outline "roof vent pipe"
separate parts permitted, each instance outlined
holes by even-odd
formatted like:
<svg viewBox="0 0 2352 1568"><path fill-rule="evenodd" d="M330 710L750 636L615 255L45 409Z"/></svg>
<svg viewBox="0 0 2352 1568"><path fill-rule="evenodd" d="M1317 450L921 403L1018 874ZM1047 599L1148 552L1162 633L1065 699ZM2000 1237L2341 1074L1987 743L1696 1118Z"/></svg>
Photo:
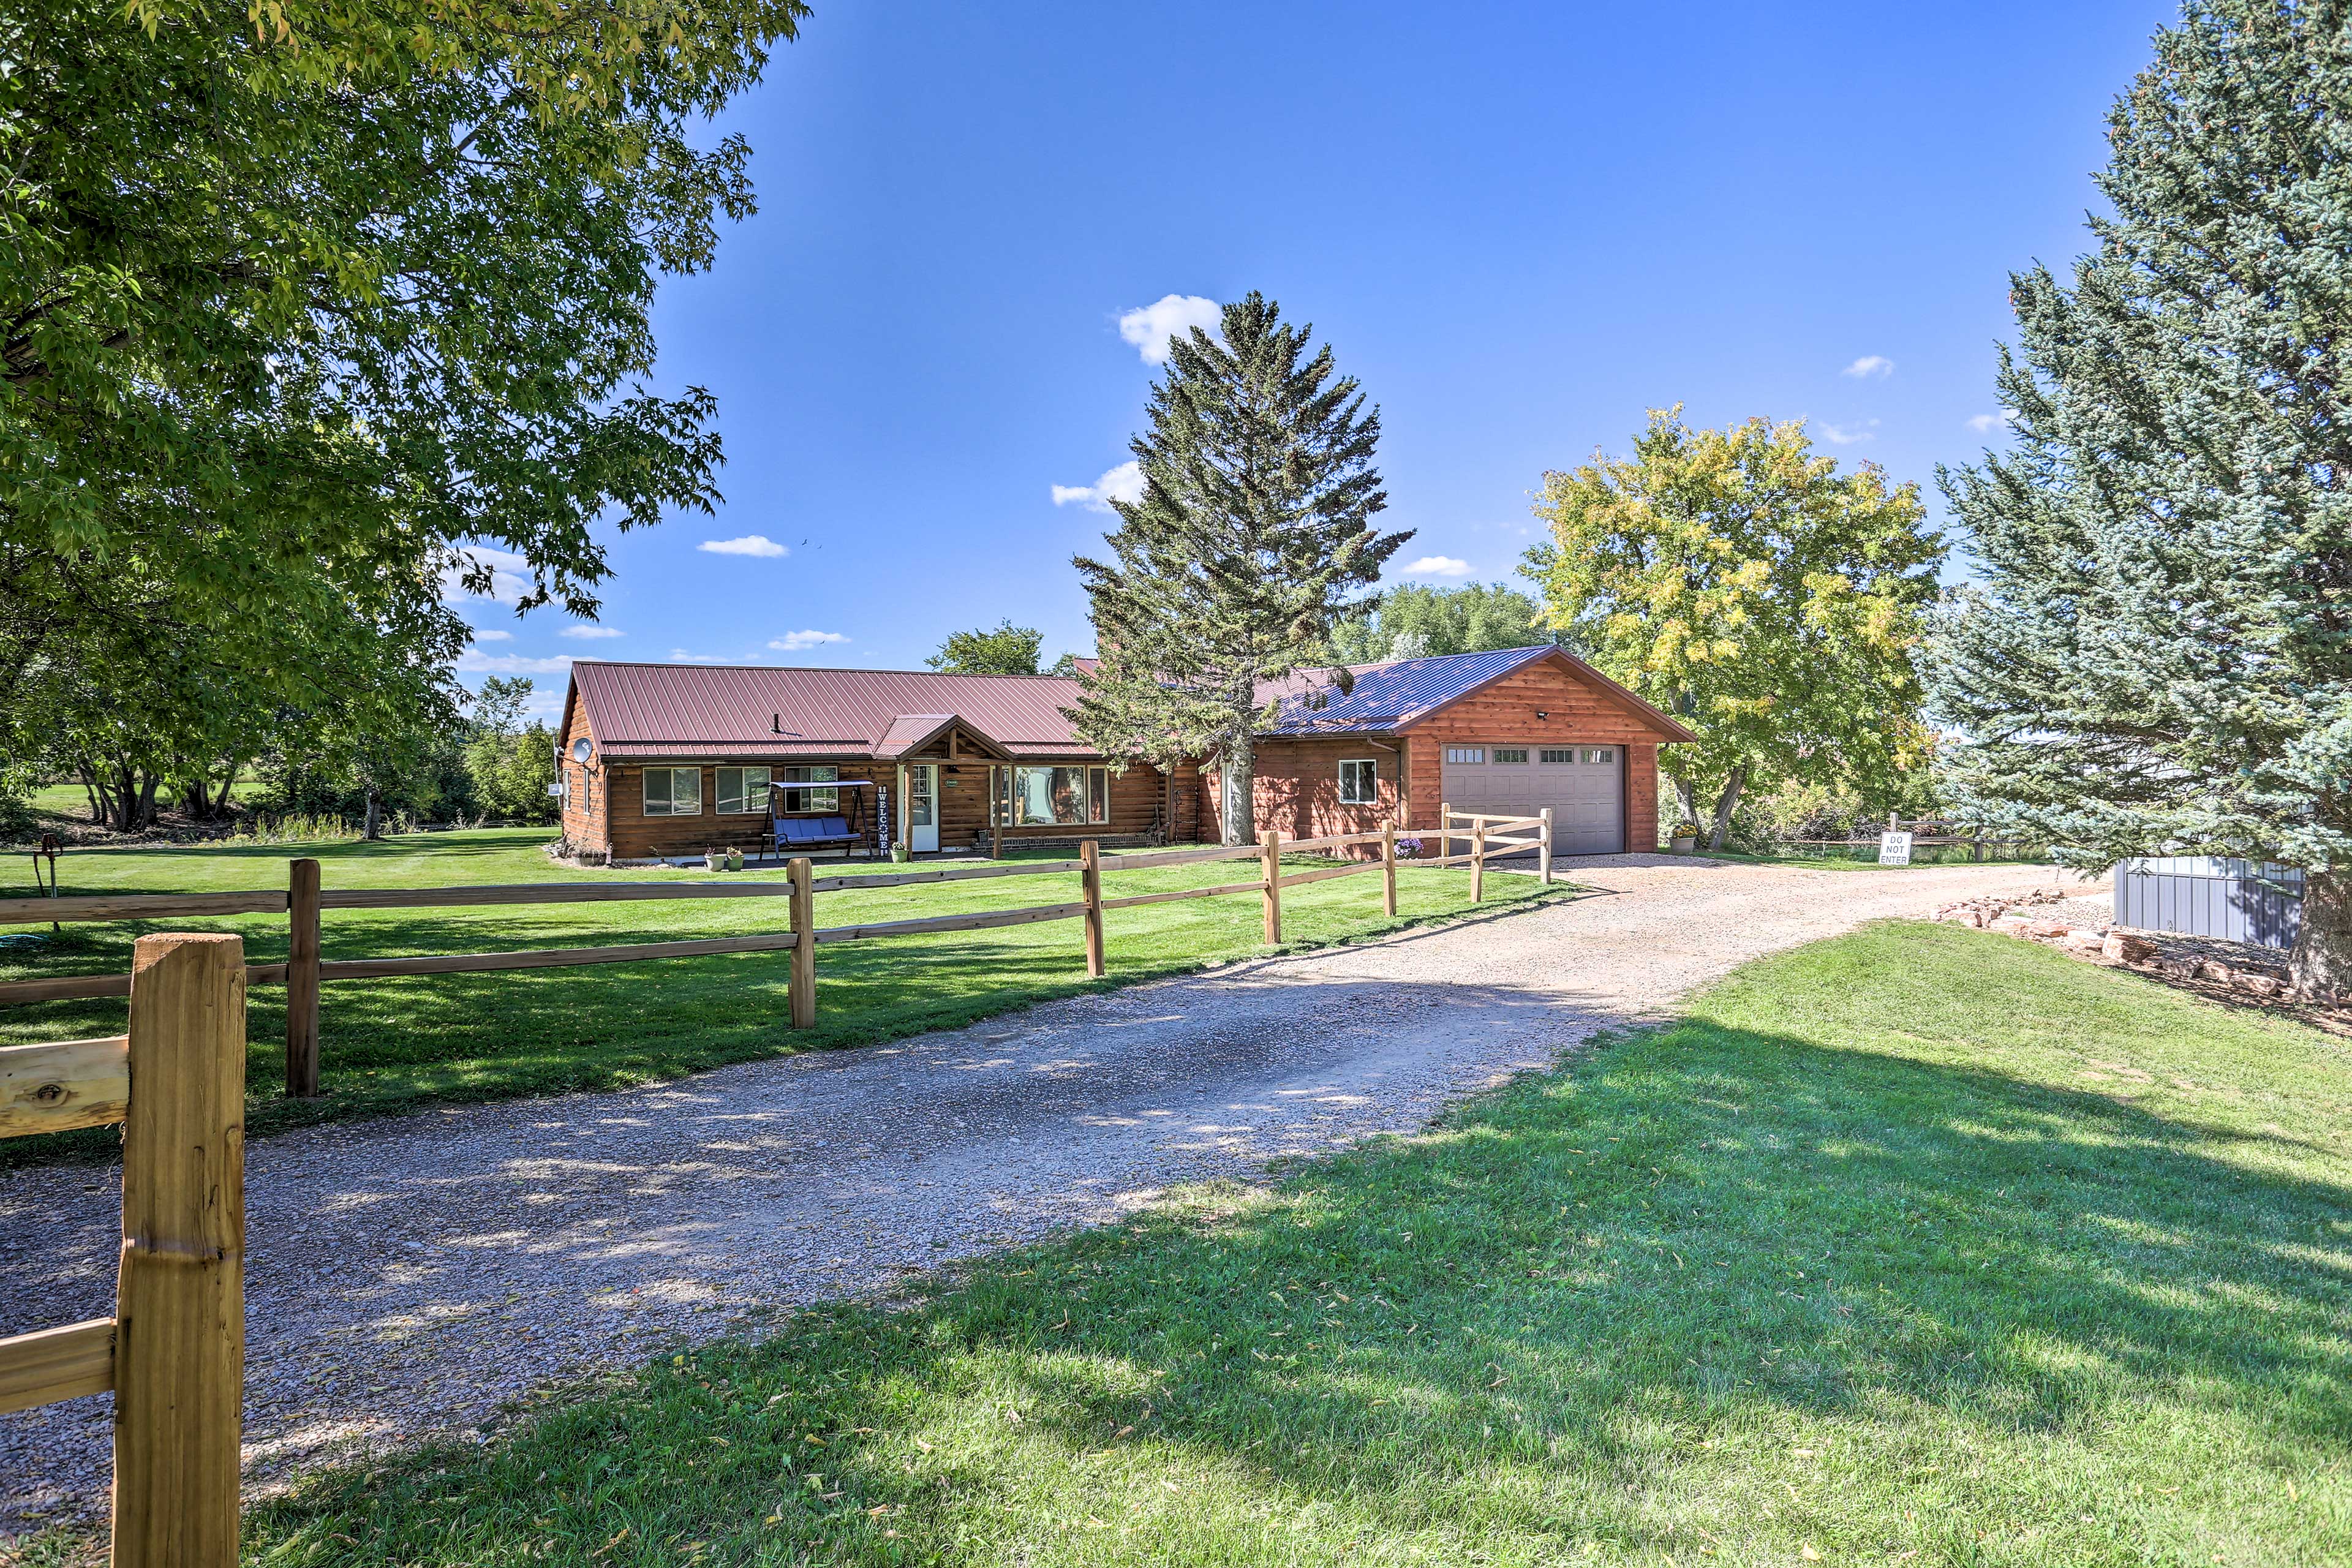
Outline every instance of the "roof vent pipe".
<svg viewBox="0 0 2352 1568"><path fill-rule="evenodd" d="M781 734L781 715L779 711L772 715L772 733Z"/></svg>

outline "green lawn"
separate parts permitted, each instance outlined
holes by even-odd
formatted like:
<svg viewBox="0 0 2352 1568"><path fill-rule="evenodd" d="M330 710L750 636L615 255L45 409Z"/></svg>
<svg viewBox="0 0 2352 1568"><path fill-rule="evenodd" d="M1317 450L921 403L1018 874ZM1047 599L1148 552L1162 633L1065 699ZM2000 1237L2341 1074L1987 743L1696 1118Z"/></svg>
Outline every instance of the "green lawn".
<svg viewBox="0 0 2352 1568"><path fill-rule="evenodd" d="M283 988L257 988L250 1018L248 1132L452 1101L619 1087L753 1058L871 1043L1088 989L1262 952L1258 899L1246 894L1108 912L1109 983L1086 980L1079 921L824 945L818 956L819 1027L801 1034L786 1027L788 954L777 952L519 972L330 983L323 991L322 1100L283 1099ZM554 866L541 850L544 828L424 834L381 842L70 851L59 862L63 893L283 888L290 857L315 856L328 889L616 879L706 882L730 874L679 870L576 871ZM322 944L327 959L629 943L790 929L787 900L759 900L327 912ZM1466 870L1406 870L1400 873L1399 919L1383 917L1377 873L1296 889L1285 895L1285 939L1294 947L1343 941L1468 910ZM0 979L125 971L135 935L162 928L242 931L252 963L286 957L285 917L68 925L36 949L0 948ZM1078 896L1075 873L817 895L817 921L825 926L1068 901ZM119 1032L126 1011L119 999L0 1008L0 1044ZM1253 861L1124 872L1107 856L1107 896L1249 879ZM111 1130L0 1143L0 1163L110 1154L119 1142ZM1490 905L1543 896L1531 878L1495 875L1486 883ZM888 865L823 863L824 872L884 873ZM46 935L39 923L0 930ZM782 880L782 870L731 875Z"/></svg>
<svg viewBox="0 0 2352 1568"><path fill-rule="evenodd" d="M1436 1131L1304 1168L1274 1193L1195 1192L1129 1224L980 1264L968 1279L892 1310L845 1306L799 1316L769 1342L710 1344L553 1406L492 1444L326 1475L250 1521L251 1561L272 1564L1027 1564L1549 1563L2315 1564L2352 1559L2352 1063L2342 1042L1980 932L1901 923L1751 964L1691 1007L1685 1021L1487 1097Z"/></svg>

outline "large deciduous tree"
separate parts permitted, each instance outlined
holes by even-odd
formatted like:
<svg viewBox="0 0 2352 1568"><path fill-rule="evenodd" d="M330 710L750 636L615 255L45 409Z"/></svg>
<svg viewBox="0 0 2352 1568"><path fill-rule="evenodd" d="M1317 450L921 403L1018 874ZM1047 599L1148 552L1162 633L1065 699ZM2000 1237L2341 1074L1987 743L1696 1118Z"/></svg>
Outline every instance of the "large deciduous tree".
<svg viewBox="0 0 2352 1568"><path fill-rule="evenodd" d="M1556 641L1560 635L1544 624L1542 607L1532 596L1504 584L1472 583L1452 587L1410 584L1384 590L1377 598L1352 607L1333 631L1334 657L1343 663L1359 664L1528 647Z"/></svg>
<svg viewBox="0 0 2352 1568"><path fill-rule="evenodd" d="M1206 756L1220 772L1223 841L1237 845L1253 836L1254 740L1265 714L1259 689L1328 660L1331 630L1349 594L1369 585L1409 533L1380 533L1372 522L1387 503L1374 459L1380 421L1353 378L1339 374L1328 345L1309 349L1312 327L1285 325L1275 304L1255 292L1223 309L1217 336L1198 328L1170 342L1170 371L1150 391L1148 429L1131 443L1146 485L1139 500L1113 500L1121 524L1108 536L1111 559L1076 558L1090 599L1100 661L1079 678L1082 696L1071 714L1081 735L1109 755L1167 763L1181 756Z"/></svg>
<svg viewBox="0 0 2352 1568"><path fill-rule="evenodd" d="M1999 387L2016 437L2013 447L1943 479L1979 566L1938 636L1933 697L1964 737L1949 757L1948 785L1975 816L2058 846L2061 857L2088 870L2152 851L2276 858L2307 869L2295 977L2308 986L2352 986L2352 6L2340 0L2192 0L2108 120L2112 158L2099 183L2113 212L2090 223L2096 247L2075 264L2070 288L2039 266L2011 279L2020 344L2001 356Z"/></svg>
<svg viewBox="0 0 2352 1568"><path fill-rule="evenodd" d="M697 147L688 128L758 77L769 46L794 31L800 0L63 0L15 14L0 92L0 752L37 745L42 716L15 700L142 619L178 652L181 683L259 689L297 709L342 700L339 688L387 662L372 645L389 635L430 650L464 634L440 600L446 579L488 584L478 541L512 556L532 601L591 614L604 563L592 523L646 524L667 509L708 507L719 454L707 394L655 395L649 310L656 274L708 265L718 216L751 210L741 140Z"/></svg>
<svg viewBox="0 0 2352 1568"><path fill-rule="evenodd" d="M1008 617L993 628L984 627L951 633L927 663L929 668L946 673L1028 675L1038 674L1042 634L1037 628L1016 626Z"/></svg>
<svg viewBox="0 0 2352 1568"><path fill-rule="evenodd" d="M1602 671L1675 715L1699 736L1696 743L1666 748L1662 762L1686 818L1696 821L1701 796L1712 795L1710 847L1720 847L1744 790L1791 779L1878 792L1928 754L1915 657L1946 547L1927 525L1916 485L1892 486L1874 464L1845 471L1812 451L1801 423L1752 419L1720 431L1690 429L1675 410L1654 411L1629 459L1599 456L1574 470L1549 472L1535 510L1552 538L1528 553L1527 574L1545 585L1549 622Z"/></svg>

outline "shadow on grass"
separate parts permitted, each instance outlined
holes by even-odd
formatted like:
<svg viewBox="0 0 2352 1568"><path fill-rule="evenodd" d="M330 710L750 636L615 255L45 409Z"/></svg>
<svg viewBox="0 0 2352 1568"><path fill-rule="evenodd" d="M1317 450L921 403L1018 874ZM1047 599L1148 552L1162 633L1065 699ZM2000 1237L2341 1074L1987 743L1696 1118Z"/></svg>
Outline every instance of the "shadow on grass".
<svg viewBox="0 0 2352 1568"><path fill-rule="evenodd" d="M1573 1069L1504 1090L1423 1139L1381 1144L1307 1172L1271 1196L1231 1192L999 1261L898 1311L844 1306L805 1315L768 1343L712 1345L520 1427L505 1445L333 1476L255 1521L255 1538L314 1563L500 1561L549 1539L559 1560L656 1563L699 1542L712 1562L1259 1562L1457 1559L1474 1549L1496 1563L1694 1552L1702 1540L1747 1556L1793 1560L1800 1548L2036 1563L2134 1563L2225 1546L2231 1561L2341 1561L2340 1513L2274 1479L2327 1487L2352 1432L2347 1189L2340 1150L2253 1118L2174 1116L2043 1079L1979 1040L1955 1054L1706 1019L1615 1044ZM2005 999L1992 993L1980 1012L1997 1037Z"/></svg>

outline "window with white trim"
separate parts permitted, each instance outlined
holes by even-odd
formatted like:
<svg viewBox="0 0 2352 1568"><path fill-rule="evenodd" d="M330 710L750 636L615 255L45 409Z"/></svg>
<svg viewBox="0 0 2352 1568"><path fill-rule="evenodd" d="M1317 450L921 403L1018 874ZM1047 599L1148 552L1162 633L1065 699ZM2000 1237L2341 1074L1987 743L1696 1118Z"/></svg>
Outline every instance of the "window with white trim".
<svg viewBox="0 0 2352 1568"><path fill-rule="evenodd" d="M1525 765L1528 759L1528 750L1523 747L1499 747L1493 750L1492 758L1494 763L1499 765Z"/></svg>
<svg viewBox="0 0 2352 1568"><path fill-rule="evenodd" d="M1480 764L1486 761L1486 749L1479 747L1450 747L1445 749L1444 759L1447 763L1466 764Z"/></svg>
<svg viewBox="0 0 2352 1568"><path fill-rule="evenodd" d="M671 768L652 766L643 771L643 815L646 816L692 816L701 815L701 770L698 767Z"/></svg>
<svg viewBox="0 0 2352 1568"><path fill-rule="evenodd" d="M782 792L782 809L786 814L803 813L835 814L839 811L838 767L832 765L806 765L782 769L779 782L787 786ZM792 787L798 785L817 785L828 787Z"/></svg>
<svg viewBox="0 0 2352 1568"><path fill-rule="evenodd" d="M719 767L715 770L715 808L719 815L763 815L767 812L771 771L768 767Z"/></svg>
<svg viewBox="0 0 2352 1568"><path fill-rule="evenodd" d="M1378 805L1377 759L1348 759L1339 762L1339 801L1343 804Z"/></svg>
<svg viewBox="0 0 2352 1568"><path fill-rule="evenodd" d="M1013 826L1082 826L1104 824L1109 820L1108 769L1105 767L1020 765L1004 770L1004 796L1000 796L1000 808L1009 805Z"/></svg>

